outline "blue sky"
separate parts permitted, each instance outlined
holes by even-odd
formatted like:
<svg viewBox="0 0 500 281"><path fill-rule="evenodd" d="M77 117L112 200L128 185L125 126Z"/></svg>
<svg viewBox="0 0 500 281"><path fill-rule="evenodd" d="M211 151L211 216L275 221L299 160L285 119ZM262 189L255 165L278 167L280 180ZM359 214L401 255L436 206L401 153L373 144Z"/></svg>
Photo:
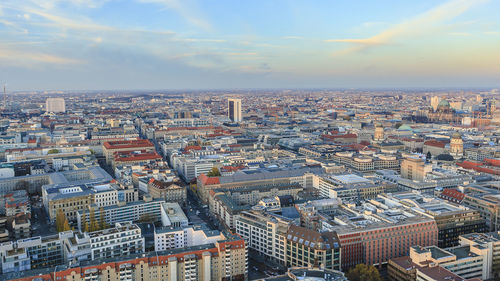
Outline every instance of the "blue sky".
<svg viewBox="0 0 500 281"><path fill-rule="evenodd" d="M500 0L489 0L349 1L254 0L250 1L197 0L1 0L0 8L0 81L15 90L98 89L158 89L348 87L500 87Z"/></svg>

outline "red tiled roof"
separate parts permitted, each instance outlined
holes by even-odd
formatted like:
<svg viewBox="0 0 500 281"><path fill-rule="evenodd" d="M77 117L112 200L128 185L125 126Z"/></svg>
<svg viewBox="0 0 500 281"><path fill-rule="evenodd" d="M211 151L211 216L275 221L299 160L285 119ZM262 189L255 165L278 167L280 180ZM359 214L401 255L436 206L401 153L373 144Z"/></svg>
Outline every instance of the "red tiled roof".
<svg viewBox="0 0 500 281"><path fill-rule="evenodd" d="M149 140L139 139L137 140L130 140L114 141L110 141L106 142L103 144L106 149L122 149L131 148L150 147L154 147L154 146Z"/></svg>
<svg viewBox="0 0 500 281"><path fill-rule="evenodd" d="M186 152L190 151L191 150L202 150L202 147L198 145L189 145L185 147L184 150Z"/></svg>
<svg viewBox="0 0 500 281"><path fill-rule="evenodd" d="M131 161L155 160L162 159L162 158L158 153L154 152L150 152L148 153L141 153L135 154L131 153L123 154L115 154L114 157L114 161L122 162Z"/></svg>
<svg viewBox="0 0 500 281"><path fill-rule="evenodd" d="M350 134L336 135L322 135L322 138L332 139L333 141L333 139L342 138L357 138L357 136L358 135L354 134L348 133Z"/></svg>
<svg viewBox="0 0 500 281"><path fill-rule="evenodd" d="M465 194L457 190L452 188L447 188L449 189L444 189L442 193L441 193L439 197L443 199L457 203L461 203L465 196Z"/></svg>
<svg viewBox="0 0 500 281"><path fill-rule="evenodd" d="M245 166L241 165L237 166L223 166L221 169L221 170L229 172L232 171L237 171L245 168Z"/></svg>
<svg viewBox="0 0 500 281"><path fill-rule="evenodd" d="M209 177L204 174L201 174L198 178L204 186L205 185L211 185L220 184L219 177Z"/></svg>
<svg viewBox="0 0 500 281"><path fill-rule="evenodd" d="M429 140L424 142L424 145L437 147L442 148L446 147L445 146L445 144L439 141L435 140Z"/></svg>
<svg viewBox="0 0 500 281"><path fill-rule="evenodd" d="M496 164L496 162L492 162L493 159L486 159L484 160L486 161L482 163L480 162L464 161L460 163L457 163L457 166L461 167L465 169L470 169L474 170L478 172L486 173L496 175L500 175L500 170L495 166L489 163ZM490 160L490 162L487 162L486 160Z"/></svg>

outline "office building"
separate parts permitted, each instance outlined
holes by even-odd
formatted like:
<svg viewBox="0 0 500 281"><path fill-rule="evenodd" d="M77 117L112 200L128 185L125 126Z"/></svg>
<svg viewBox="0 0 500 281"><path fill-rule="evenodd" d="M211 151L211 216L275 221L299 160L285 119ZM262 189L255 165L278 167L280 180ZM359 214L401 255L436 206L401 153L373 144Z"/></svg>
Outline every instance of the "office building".
<svg viewBox="0 0 500 281"><path fill-rule="evenodd" d="M415 158L405 158L401 163L401 177L411 180L416 181L423 181L426 177L427 173L432 172L432 165L425 163L425 161L421 159Z"/></svg>
<svg viewBox="0 0 500 281"><path fill-rule="evenodd" d="M66 112L65 102L64 98L47 98L46 103L46 112L58 113L62 113Z"/></svg>
<svg viewBox="0 0 500 281"><path fill-rule="evenodd" d="M369 201L373 204L382 203L389 206L399 206L413 211L421 215L434 219L437 225L438 231L438 247L445 248L459 245L459 236L464 234L487 231L485 221L481 217L479 211L462 206L449 203L446 201L435 198L429 195L422 195L417 192L401 192L399 193L387 194L379 195L375 200Z"/></svg>
<svg viewBox="0 0 500 281"><path fill-rule="evenodd" d="M293 220L274 214L253 210L255 211L245 211L240 213L236 220L236 232L246 240L248 248L253 250L266 258L267 258L283 265L286 265L286 235L289 225Z"/></svg>
<svg viewBox="0 0 500 281"><path fill-rule="evenodd" d="M286 265L289 267L293 267L324 268L334 270L340 270L341 262L341 253L340 240L335 232L320 232L294 225L290 225L286 234Z"/></svg>
<svg viewBox="0 0 500 281"><path fill-rule="evenodd" d="M237 123L242 121L241 101L241 99L233 98L229 98L228 101L228 118L233 122Z"/></svg>

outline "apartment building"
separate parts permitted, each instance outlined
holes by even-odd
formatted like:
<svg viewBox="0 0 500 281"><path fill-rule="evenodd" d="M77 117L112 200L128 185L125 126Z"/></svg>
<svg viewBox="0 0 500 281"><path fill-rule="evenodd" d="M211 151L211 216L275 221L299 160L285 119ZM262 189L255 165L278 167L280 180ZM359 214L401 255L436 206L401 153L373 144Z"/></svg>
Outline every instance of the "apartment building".
<svg viewBox="0 0 500 281"><path fill-rule="evenodd" d="M88 233L91 252L91 258L92 260L104 258L110 258L130 255L144 252L145 244L144 238L142 235L141 229L136 225L131 223L116 223L114 227L94 232Z"/></svg>
<svg viewBox="0 0 500 281"><path fill-rule="evenodd" d="M290 224L294 221L293 220L274 214L272 214L260 211L244 211L239 214L236 219L236 232L243 237L247 241L247 245L249 249L253 250L267 258L275 261L283 265L286 265L286 254L285 250L286 240L286 233ZM294 223L301 223L299 221Z"/></svg>
<svg viewBox="0 0 500 281"><path fill-rule="evenodd" d="M155 281L159 280L180 281L193 281L200 280L204 281L247 280L248 261L246 245L244 240L237 236L231 235L224 240L209 244L159 252L149 252L141 254L129 255L116 257L112 261L104 259L99 259L83 262L78 266L59 266L55 268L49 268L45 270L13 272L3 276L8 280L22 281L45 280L60 280L79 281L104 280L113 281L134 280Z"/></svg>
<svg viewBox="0 0 500 281"><path fill-rule="evenodd" d="M58 235L44 236L40 236L22 239L15 241L11 241L0 244L0 253L2 273L14 272L19 271L34 269L53 267L64 263L63 239L64 239L72 235L72 231L59 233Z"/></svg>

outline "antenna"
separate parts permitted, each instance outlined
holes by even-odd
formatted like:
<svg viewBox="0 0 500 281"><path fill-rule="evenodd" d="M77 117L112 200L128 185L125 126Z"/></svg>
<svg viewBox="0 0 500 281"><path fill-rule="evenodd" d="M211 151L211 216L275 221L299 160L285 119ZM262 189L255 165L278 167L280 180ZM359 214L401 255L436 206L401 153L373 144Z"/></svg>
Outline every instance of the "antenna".
<svg viewBox="0 0 500 281"><path fill-rule="evenodd" d="M3 103L3 108L5 111L7 107L6 106L7 97L6 94L6 86L4 83L3 87L3 91L4 95L2 96L4 96Z"/></svg>

